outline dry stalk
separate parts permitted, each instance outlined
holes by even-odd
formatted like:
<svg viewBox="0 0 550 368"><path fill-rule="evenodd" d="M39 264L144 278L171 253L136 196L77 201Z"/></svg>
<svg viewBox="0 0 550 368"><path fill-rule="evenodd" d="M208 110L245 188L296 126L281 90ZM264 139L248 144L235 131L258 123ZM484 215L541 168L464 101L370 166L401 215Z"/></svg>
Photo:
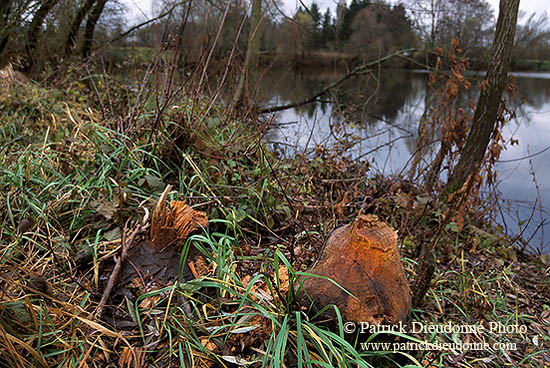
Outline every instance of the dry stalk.
<svg viewBox="0 0 550 368"><path fill-rule="evenodd" d="M135 237L140 233L144 232L149 227L149 223L144 225L138 225L136 229L131 233L128 239L126 239L126 235L128 231L127 225L124 227L122 235L121 249L121 253L120 257L115 258L116 262L115 266L109 278L106 288L105 288L101 299L94 313L94 319L100 319L103 313L105 305L111 294L116 281L120 272L122 268L122 265L127 256L128 250L133 244Z"/></svg>

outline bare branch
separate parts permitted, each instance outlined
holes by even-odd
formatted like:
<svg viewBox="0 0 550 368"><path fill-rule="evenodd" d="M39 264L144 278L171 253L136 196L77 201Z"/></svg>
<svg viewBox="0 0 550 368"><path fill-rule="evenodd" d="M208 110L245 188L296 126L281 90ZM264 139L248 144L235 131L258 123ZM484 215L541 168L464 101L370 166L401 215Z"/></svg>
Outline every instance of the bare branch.
<svg viewBox="0 0 550 368"><path fill-rule="evenodd" d="M305 105L316 101L321 96L330 90L334 88L346 80L353 76L363 74L368 72L370 67L371 67L384 62L394 57L401 57L418 50L413 48L411 49L401 50L368 63L359 66L355 68L349 73L343 77L327 85L327 86L311 97L300 102L266 108L260 111L260 114L277 112Z"/></svg>

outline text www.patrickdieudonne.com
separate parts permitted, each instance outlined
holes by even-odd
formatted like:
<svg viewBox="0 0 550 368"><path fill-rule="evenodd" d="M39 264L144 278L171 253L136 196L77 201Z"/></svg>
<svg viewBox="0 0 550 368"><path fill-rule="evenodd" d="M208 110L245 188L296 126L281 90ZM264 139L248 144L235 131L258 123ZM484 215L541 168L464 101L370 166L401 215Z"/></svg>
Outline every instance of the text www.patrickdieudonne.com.
<svg viewBox="0 0 550 368"><path fill-rule="evenodd" d="M505 350L510 351L517 350L517 347L515 343L501 343L499 342L490 344L486 342L466 343L455 342L443 343L428 343L412 342L366 342L360 343L361 350L366 351L404 351L427 350L439 350L444 351L448 350L465 351L479 350L483 351L491 349L498 350Z"/></svg>

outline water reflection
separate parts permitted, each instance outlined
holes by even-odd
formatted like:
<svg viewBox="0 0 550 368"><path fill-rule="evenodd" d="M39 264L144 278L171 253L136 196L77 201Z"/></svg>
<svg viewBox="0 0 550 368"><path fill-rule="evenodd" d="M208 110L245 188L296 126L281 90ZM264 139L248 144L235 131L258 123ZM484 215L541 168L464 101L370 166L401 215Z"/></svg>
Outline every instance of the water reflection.
<svg viewBox="0 0 550 368"><path fill-rule="evenodd" d="M417 127L425 108L428 74L420 72L385 70L380 72L346 80L329 96L324 96L321 102L281 112L277 116L278 125L269 132L267 139L282 151L289 155L299 152L307 153L318 144L333 146L343 145L344 137L355 139L356 144L347 151L355 158L364 158L370 161L374 170L387 175L404 173L416 148ZM550 73L517 73L516 77L517 91L507 97L508 106L516 112L516 118L505 127L504 136L509 143L511 137L519 141L518 145L508 145L501 155L497 168L499 179L498 189L509 204L507 212L498 221L507 227L508 234L515 235L532 215L532 219L522 236L527 239L534 235L530 241L531 248L550 250L549 235L544 236L545 222L550 206L550 174L548 163L550 159L550 135ZM321 72L301 74L290 71L270 71L262 77L262 85L270 87L258 90L257 101L265 105L275 105L300 102L315 94L330 82L341 78L343 74ZM463 92L456 101L456 105L467 106L469 101L476 101L479 93L474 79L471 90Z"/></svg>

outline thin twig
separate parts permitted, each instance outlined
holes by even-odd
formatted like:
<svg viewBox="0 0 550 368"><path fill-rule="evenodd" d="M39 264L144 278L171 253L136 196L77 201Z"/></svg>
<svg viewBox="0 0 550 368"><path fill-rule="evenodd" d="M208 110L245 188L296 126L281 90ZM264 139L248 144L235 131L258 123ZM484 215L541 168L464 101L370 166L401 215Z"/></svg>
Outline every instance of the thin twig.
<svg viewBox="0 0 550 368"><path fill-rule="evenodd" d="M520 230L516 236L511 240L510 244L512 245L521 238L523 234L527 229L530 224L536 210L536 206L538 201L537 197L533 206L532 211L528 219L523 228L522 229L520 224ZM523 243L521 248L519 249L523 252L528 244L529 243Z"/></svg>
<svg viewBox="0 0 550 368"><path fill-rule="evenodd" d="M106 287L104 291L101 299L94 313L94 319L100 319L103 313L105 305L111 294L116 281L121 270L122 269L122 265L127 256L128 249L132 246L136 235L143 232L148 228L148 224L145 225L139 225L131 234L127 241L126 236L128 230L126 226L124 227L122 235L121 250L121 256L116 259L116 263L110 276Z"/></svg>
<svg viewBox="0 0 550 368"><path fill-rule="evenodd" d="M218 41L224 24L226 20L227 15L230 8L231 2L228 2L225 11L221 20L220 23L218 30L211 48L206 60L198 85L197 90L200 90L202 86L204 80L207 75L207 71L209 63L213 54Z"/></svg>
<svg viewBox="0 0 550 368"><path fill-rule="evenodd" d="M182 1L174 4L166 11L162 13L155 17L145 21L130 28L126 31L112 38L106 42L101 46L97 50L102 49L115 42L124 38L140 28L158 20L159 20L172 13L177 6L184 4L188 1Z"/></svg>
<svg viewBox="0 0 550 368"><path fill-rule="evenodd" d="M0 147L0 153L5 149L11 146L11 144L12 144L24 138L28 137L27 133L22 135L17 137L9 141Z"/></svg>

